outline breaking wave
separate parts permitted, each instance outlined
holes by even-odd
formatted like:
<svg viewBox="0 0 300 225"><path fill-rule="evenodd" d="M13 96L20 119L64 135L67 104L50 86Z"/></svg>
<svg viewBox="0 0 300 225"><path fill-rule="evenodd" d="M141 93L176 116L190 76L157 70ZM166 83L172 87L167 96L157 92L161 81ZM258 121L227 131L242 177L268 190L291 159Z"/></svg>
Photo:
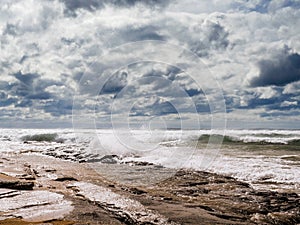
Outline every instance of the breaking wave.
<svg viewBox="0 0 300 225"><path fill-rule="evenodd" d="M213 137L218 138L223 138L223 144L238 144L242 145L243 144L247 144L272 145L276 144L295 146L300 146L300 138L296 137L291 137L288 135L284 136L277 134L271 134L263 136L262 135L248 136L250 135L244 136L230 136L226 135L224 136L217 134L210 135L206 134L199 136L198 142L203 143L208 143L209 139Z"/></svg>

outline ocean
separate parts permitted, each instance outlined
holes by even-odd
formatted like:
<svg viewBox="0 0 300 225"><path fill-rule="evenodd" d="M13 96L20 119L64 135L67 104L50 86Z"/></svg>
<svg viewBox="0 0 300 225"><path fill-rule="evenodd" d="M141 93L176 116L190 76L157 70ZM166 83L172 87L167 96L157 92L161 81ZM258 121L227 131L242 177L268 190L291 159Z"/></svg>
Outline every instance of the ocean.
<svg viewBox="0 0 300 225"><path fill-rule="evenodd" d="M151 177L165 175L182 168L201 170L231 176L249 183L256 189L289 190L299 192L300 186L300 130L228 130L224 131L214 130L122 130L103 129L92 130L54 129L0 129L0 150L3 158L7 154L19 154L21 158L23 154L41 154L66 160L76 161L80 163L89 163L94 168L98 166L107 170L100 170L111 178L113 173L120 175L113 178L122 180L126 174L132 175L141 171L141 167L133 167L136 165L151 166L156 169L142 171L149 173L147 180ZM141 179L137 175L135 179ZM115 167L120 169L115 171Z"/></svg>

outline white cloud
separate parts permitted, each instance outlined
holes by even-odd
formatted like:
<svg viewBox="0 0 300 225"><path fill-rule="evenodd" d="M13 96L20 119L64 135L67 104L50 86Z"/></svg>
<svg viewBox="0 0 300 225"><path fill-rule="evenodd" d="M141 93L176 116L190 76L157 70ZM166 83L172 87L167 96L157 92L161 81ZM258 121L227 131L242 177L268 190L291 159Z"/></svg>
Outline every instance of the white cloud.
<svg viewBox="0 0 300 225"><path fill-rule="evenodd" d="M249 86L251 79L259 75L257 64L260 60L270 59L284 50L287 45L291 52L300 53L300 11L296 1L265 1L261 0L251 1L216 0L212 1L206 0L202 1L190 0L170 2L167 8L153 8L146 4L126 4L121 7L108 3L103 7L75 7L76 15L66 15L66 6L63 1L34 0L18 1L3 0L0 9L0 32L1 54L0 65L1 81L6 82L4 86L18 82L12 75L20 71L24 74L38 74L41 83L45 82L45 92L49 92L53 97L53 101L43 102L35 102L38 112L43 112L55 114L55 107L62 110L64 115L70 113L69 109L61 106L72 104L72 95L76 90L76 85L81 74L88 70L94 61L99 61L92 66L98 66L99 72L103 66L99 60L100 55L117 46L128 42L151 39L162 40L187 48L198 54L211 71L218 79L223 88L225 93L233 101L230 106L233 110L230 114L235 115L235 107L254 107L256 99L264 99L279 98L281 94L286 95L277 105L285 105L289 102L294 102L298 94L298 83L291 83L283 87L282 93L276 89L270 88L262 88L254 89ZM178 76L178 82L190 90L195 92L196 88L192 81ZM147 73L151 73L153 68L144 64L140 69L131 73L137 77ZM99 107L104 112L110 103L108 99L113 96L108 96ZM169 93L172 97L177 94L170 89L161 87L160 93ZM157 71L168 72L167 66L156 66ZM13 91L5 90L7 96L18 97ZM154 86L144 86L144 91L152 92ZM50 84L49 81L61 81L64 85ZM18 110L24 111L24 115L28 115L28 108L24 107ZM112 65L123 57L111 59ZM138 87L135 91L139 94L141 90ZM46 104L47 109L43 109L42 104ZM95 101L87 101L87 105ZM138 53L130 52L131 56Z"/></svg>
<svg viewBox="0 0 300 225"><path fill-rule="evenodd" d="M298 104L298 102L296 101L291 102L289 101L285 101L281 103L281 107L293 106L297 106Z"/></svg>

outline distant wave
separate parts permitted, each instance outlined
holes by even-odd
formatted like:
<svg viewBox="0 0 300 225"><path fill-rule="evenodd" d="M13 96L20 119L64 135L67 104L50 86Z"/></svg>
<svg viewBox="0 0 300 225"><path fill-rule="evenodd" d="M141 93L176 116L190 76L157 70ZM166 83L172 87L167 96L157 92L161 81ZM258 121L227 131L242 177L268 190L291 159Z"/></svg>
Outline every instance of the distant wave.
<svg viewBox="0 0 300 225"><path fill-rule="evenodd" d="M210 135L208 134L204 134L199 137L198 141L201 143L208 143L209 140L214 138L217 139L222 139L223 137L223 144L250 144L269 145L280 144L285 145L296 146L300 146L300 138L296 137L290 137L289 135L275 134L268 134L249 136L231 136L227 135L223 136L218 134L214 134Z"/></svg>
<svg viewBox="0 0 300 225"><path fill-rule="evenodd" d="M156 144L167 147L188 146L194 146L196 142L205 144L209 141L221 143L229 145L281 145L294 147L298 148L300 145L300 130L227 130L224 136L221 130L179 130L157 131L152 133L150 138L147 131L139 130L133 130L133 136L145 143ZM6 131L0 134L0 140L5 141L14 140L17 133L18 139L23 141L50 142L68 142L75 143L75 137L79 143L89 143L94 137L93 130L83 130L79 135L75 135L72 130L53 130L53 132L49 132L49 130L21 130L17 132L8 132ZM101 137L101 144L104 148L111 149L123 149L123 145L117 143L113 130L97 130L98 137Z"/></svg>
<svg viewBox="0 0 300 225"><path fill-rule="evenodd" d="M58 138L58 134L56 133L47 133L43 134L40 134L28 135L21 137L21 140L25 142L31 141L42 142L57 142L61 143L65 141L64 140L60 138Z"/></svg>

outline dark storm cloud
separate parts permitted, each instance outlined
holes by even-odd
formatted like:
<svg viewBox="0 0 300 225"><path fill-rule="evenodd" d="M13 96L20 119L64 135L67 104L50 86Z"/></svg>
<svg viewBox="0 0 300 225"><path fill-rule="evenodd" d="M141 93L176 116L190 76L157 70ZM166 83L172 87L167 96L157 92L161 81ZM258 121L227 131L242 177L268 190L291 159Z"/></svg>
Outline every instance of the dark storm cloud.
<svg viewBox="0 0 300 225"><path fill-rule="evenodd" d="M100 90L100 94L106 94L117 93L123 89L127 84L127 78L128 74L125 72L120 72L122 73L118 73L111 77L104 85L101 91Z"/></svg>
<svg viewBox="0 0 300 225"><path fill-rule="evenodd" d="M62 115L68 115L72 114L72 112L73 102L71 98L70 100L64 99L53 99L53 100L46 103L44 107L44 111L50 113L52 116L57 117L58 117Z"/></svg>
<svg viewBox="0 0 300 225"><path fill-rule="evenodd" d="M14 97L9 97L9 93L10 89L14 86L9 83L4 81L0 81L0 107L4 107L8 106L13 105L18 102L18 98Z"/></svg>
<svg viewBox="0 0 300 225"><path fill-rule="evenodd" d="M130 116L159 116L173 114L177 114L178 112L174 106L169 102L161 102L158 100L152 104L148 104L136 105L131 109Z"/></svg>
<svg viewBox="0 0 300 225"><path fill-rule="evenodd" d="M51 80L43 78L41 75L34 73L22 73L21 71L13 74L17 81L9 83L4 81L0 82L0 86L1 90L3 90L0 94L0 107L4 107L6 106L13 105L17 108L27 108L29 107L44 111L49 113L53 116L58 116L62 115L71 114L72 108L72 97L68 98L68 93L59 93L46 91L45 89L49 87L66 87L65 83L62 81Z"/></svg>
<svg viewBox="0 0 300 225"><path fill-rule="evenodd" d="M263 98L260 93L253 91L243 91L237 94L241 96L246 96L247 100L242 105L238 96L230 96L224 95L226 103L226 108L227 112L231 112L237 109L247 110L260 109L264 109L265 112L259 113L260 117L265 117L269 116L270 117L278 115L271 113L275 111L279 114L282 115L287 113L291 111L300 109L300 103L298 99L298 94L294 93L284 94L284 87L274 87L271 89L277 93L267 98Z"/></svg>
<svg viewBox="0 0 300 225"><path fill-rule="evenodd" d="M245 4L245 1L233 1L235 2L231 3L231 7L240 11L244 11L246 12L253 11L261 13L267 13L273 10L275 10L279 8L285 8L287 7L296 8L296 9L300 7L300 2L297 0L274 1L270 0L260 0L258 1L246 1L251 4Z"/></svg>
<svg viewBox="0 0 300 225"><path fill-rule="evenodd" d="M268 7L269 11L275 10L288 7L296 9L299 9L300 7L300 1L298 0L286 0L284 1L271 1L267 2L269 3ZM276 4L271 4L274 3Z"/></svg>
<svg viewBox="0 0 300 225"><path fill-rule="evenodd" d="M152 103L146 100L144 101L146 102L135 105L132 107L130 116L161 116L174 114L191 113L210 113L210 110L209 105L206 101L200 100L202 101L196 101L189 99L189 101L185 98L177 98L175 99L169 98L169 100L163 101L159 100L159 99Z"/></svg>
<svg viewBox="0 0 300 225"><path fill-rule="evenodd" d="M30 73L24 74L20 71L12 75L16 76L14 77L17 78L20 82L21 80L21 83L27 86L31 86L32 85L34 80L39 77L39 75L34 73Z"/></svg>
<svg viewBox="0 0 300 225"><path fill-rule="evenodd" d="M156 5L160 5L164 6L168 4L169 0L113 0L109 1L106 2L108 2L112 3L111 4L123 6L132 6L136 4L141 3L146 4L152 6Z"/></svg>
<svg viewBox="0 0 300 225"><path fill-rule="evenodd" d="M196 96L203 95L202 90L197 87L194 82L190 77L183 74L181 70L176 67L172 66L168 66L167 68L155 69L151 69L153 70L147 72L140 77L142 78L138 80L138 86L141 91L145 87L147 87L147 94L151 95L157 95L162 97L183 98ZM184 83L180 82L184 81Z"/></svg>
<svg viewBox="0 0 300 225"><path fill-rule="evenodd" d="M144 73L143 77L151 77L156 76L160 77L163 76L167 78L168 80L173 81L178 78L179 78L178 75L183 72L182 70L175 66L167 66L166 68L160 69L151 68L151 70L147 72Z"/></svg>
<svg viewBox="0 0 300 225"><path fill-rule="evenodd" d="M138 83L140 87L146 85L149 87L151 87L151 91L156 92L157 90L161 90L166 88L166 87L172 83L169 82L171 82L170 80L163 78L162 74L161 76L154 75L156 76L150 76L147 74L142 77L143 78L138 80Z"/></svg>
<svg viewBox="0 0 300 225"><path fill-rule="evenodd" d="M134 104L131 110L131 116L161 116L177 114L178 109L181 113L200 112L209 112L209 107L201 97L201 102L197 102L201 95L203 98L203 92L195 86L192 80L179 69L173 66L164 66L159 63L155 65L153 65L146 62L130 66L125 71L121 71L113 75L104 85L100 93L101 103L105 102L108 104L101 104L97 107L97 111L108 113L121 113L125 105L129 105ZM117 101L119 109L113 112L108 110L109 106L113 101ZM96 82L89 81L92 85ZM195 102L193 104L193 98L195 98ZM111 94L115 95L113 98Z"/></svg>
<svg viewBox="0 0 300 225"><path fill-rule="evenodd" d="M40 75L34 73L30 73L24 74L22 72L18 72L12 75L20 82L16 82L12 84L11 94L28 99L49 99L53 96L52 95L44 90L47 87L58 83L56 82L47 80L43 80Z"/></svg>
<svg viewBox="0 0 300 225"><path fill-rule="evenodd" d="M195 84L195 81L190 78L191 77L185 75L182 70L177 67L173 66L167 66L167 68L161 69L153 69L150 71L145 73L139 81L139 85L152 85L151 88L152 91L163 91L159 93L162 96L171 96L176 97L181 96L181 94L173 90L173 91L167 88L169 86L172 90L174 86L172 88L172 83L179 87L180 88L188 95L186 96L192 97L198 95L203 94L202 90L201 90L195 86L190 87L192 86L186 84ZM181 84L180 81L184 80L185 84Z"/></svg>
<svg viewBox="0 0 300 225"><path fill-rule="evenodd" d="M84 72L74 72L72 75L72 77L74 80L75 81L78 83L79 83L84 74Z"/></svg>
<svg viewBox="0 0 300 225"><path fill-rule="evenodd" d="M290 83L300 80L300 56L297 52L292 54L286 54L282 55L275 59L271 60L263 60L258 63L258 66L260 71L259 76L254 78L250 82L251 87L267 86L274 85L279 86L283 86Z"/></svg>
<svg viewBox="0 0 300 225"><path fill-rule="evenodd" d="M195 105L196 107L196 111L199 113L210 113L211 111L208 103L197 103Z"/></svg>
<svg viewBox="0 0 300 225"><path fill-rule="evenodd" d="M263 99L259 98L255 98L251 99L248 103L248 106L246 108L250 109L254 109L260 107L262 107L270 109L274 109L279 107L280 103L281 102L282 102L284 98L282 97L273 97L275 98Z"/></svg>
<svg viewBox="0 0 300 225"><path fill-rule="evenodd" d="M11 89L12 85L8 82L4 81L0 81L0 91L7 91Z"/></svg>
<svg viewBox="0 0 300 225"><path fill-rule="evenodd" d="M17 101L17 99L15 98L0 98L0 107L4 107L9 106L16 103Z"/></svg>
<svg viewBox="0 0 300 225"><path fill-rule="evenodd" d="M180 68L173 66L168 66L167 69L168 73L167 71L166 77L167 76L169 80L173 81L174 80L177 78L178 78L178 74L179 74L183 72Z"/></svg>
<svg viewBox="0 0 300 225"><path fill-rule="evenodd" d="M210 49L226 49L229 44L228 36L229 34L222 25L209 21L205 22L207 23L202 24L202 27L201 27L199 32L203 34L203 36L200 40L195 38L191 40L190 40L189 46L190 45L191 52L192 51L200 57L204 57L208 55Z"/></svg>
<svg viewBox="0 0 300 225"><path fill-rule="evenodd" d="M23 55L20 60L19 63L20 64L22 64L27 60L31 58L41 56L38 54L35 54L31 55ZM35 44L31 45L31 46L35 46L33 45Z"/></svg>
<svg viewBox="0 0 300 225"><path fill-rule="evenodd" d="M88 0L90 1L84 0L62 0L60 1L64 2L66 8L66 12L71 14L78 9L85 9L91 11L95 10L104 6L104 4L103 0Z"/></svg>
<svg viewBox="0 0 300 225"><path fill-rule="evenodd" d="M15 103L15 107L25 108L28 107L32 107L33 103L34 102L30 99L21 99L16 105Z"/></svg>
<svg viewBox="0 0 300 225"><path fill-rule="evenodd" d="M161 103L157 102L152 106L153 108L154 114L157 115L161 115L176 114L178 113L176 109L171 103L167 102L163 102Z"/></svg>
<svg viewBox="0 0 300 225"><path fill-rule="evenodd" d="M211 43L215 43L216 41L216 45L219 47L224 47L224 48L228 46L228 42L227 38L228 36L228 32L225 31L224 27L217 23L211 23L210 25L209 32L207 35L208 41Z"/></svg>
<svg viewBox="0 0 300 225"><path fill-rule="evenodd" d="M298 9L300 8L300 1L298 0L289 0L287 1L286 1L283 3L283 7L290 7Z"/></svg>
<svg viewBox="0 0 300 225"><path fill-rule="evenodd" d="M204 93L200 90L198 89L190 88L192 89L187 89L185 90L189 97L190 96L191 97L196 96Z"/></svg>
<svg viewBox="0 0 300 225"><path fill-rule="evenodd" d="M167 38L157 32L160 30L157 27L153 26L143 26L145 27L137 28L133 28L127 29L122 32L121 33L120 37L126 39L127 42L139 41L146 40L164 40Z"/></svg>
<svg viewBox="0 0 300 225"><path fill-rule="evenodd" d="M3 35L10 35L14 36L17 35L17 27L13 24L7 23L5 29L4 27Z"/></svg>
<svg viewBox="0 0 300 225"><path fill-rule="evenodd" d="M148 95L152 94L167 97L169 96L174 97L183 97L182 91L188 96L191 97L199 95L204 93L194 85L193 86L194 82L189 76L183 75L181 70L174 66L170 66L159 68L151 67L151 70L144 65L146 69L143 68L139 73L138 77L136 77L130 73L120 71L109 78L103 86L102 90L100 91L100 95L111 94L117 94L118 98L127 97L137 97L141 96L141 93ZM129 76L134 80L134 84L128 81ZM125 93L120 93L121 90L126 87ZM88 90L83 90L83 93L89 93ZM77 81L81 76L81 74L76 77ZM146 87L147 93L142 92ZM184 84L179 82L184 81Z"/></svg>
<svg viewBox="0 0 300 225"><path fill-rule="evenodd" d="M76 12L75 11L79 9L84 9L90 11L92 11L103 8L107 5L113 5L119 7L130 7L140 3L152 7L157 7L155 6L163 7L167 5L168 5L169 0L59 0L64 3L66 8L65 13L69 15L76 16Z"/></svg>
<svg viewBox="0 0 300 225"><path fill-rule="evenodd" d="M248 10L250 11L254 11L262 13L266 13L268 12L268 8L271 1L272 0L263 0L265 1L261 1L256 4L255 5L255 6L249 8ZM243 5L244 4L240 3L240 9L243 9Z"/></svg>
<svg viewBox="0 0 300 225"><path fill-rule="evenodd" d="M38 99L42 100L43 99L48 99L52 98L52 95L50 93L42 91L41 91L39 92L38 92L28 95L28 98L33 99Z"/></svg>

